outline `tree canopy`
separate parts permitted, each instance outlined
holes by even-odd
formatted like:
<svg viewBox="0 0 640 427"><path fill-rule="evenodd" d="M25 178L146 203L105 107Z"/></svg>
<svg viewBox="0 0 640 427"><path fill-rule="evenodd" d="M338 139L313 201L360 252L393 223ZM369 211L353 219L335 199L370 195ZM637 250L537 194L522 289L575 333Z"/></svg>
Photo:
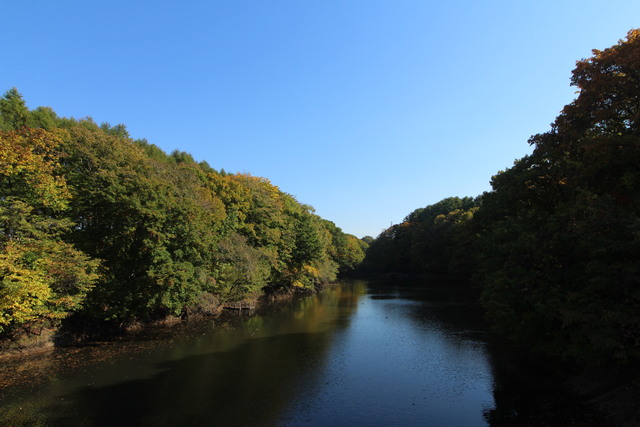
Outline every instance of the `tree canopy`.
<svg viewBox="0 0 640 427"><path fill-rule="evenodd" d="M576 99L565 107L547 132L530 137L533 153L515 161L513 167L498 173L490 180L493 190L476 199L450 198L410 213L401 224L392 226L371 242L364 265L378 272L393 271L454 274L482 287L482 303L496 330L517 342L542 352L588 365L608 363L626 364L640 359L640 267L636 254L640 253L640 69L640 30L631 30L625 39L605 50L594 50L592 57L577 62L571 82L579 91Z"/></svg>
<svg viewBox="0 0 640 427"><path fill-rule="evenodd" d="M366 245L315 214L312 208L302 204L263 178L214 170L207 162L196 162L191 154L176 150L169 154L145 140L132 140L124 125L97 124L91 119L60 118L48 106L29 110L16 88L8 90L0 100L0 337L57 325L70 314L103 322L125 323L132 320L149 320L171 315L183 315L213 301L218 304L257 296L266 289L310 288L335 279L338 272L346 273L363 259Z"/></svg>

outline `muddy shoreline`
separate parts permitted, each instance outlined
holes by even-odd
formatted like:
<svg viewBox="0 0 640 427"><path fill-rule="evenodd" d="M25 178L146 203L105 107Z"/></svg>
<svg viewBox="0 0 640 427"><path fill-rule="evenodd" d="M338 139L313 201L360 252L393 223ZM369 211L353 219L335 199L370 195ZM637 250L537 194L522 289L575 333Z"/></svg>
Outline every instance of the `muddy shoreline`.
<svg viewBox="0 0 640 427"><path fill-rule="evenodd" d="M186 313L182 316L168 316L162 319L146 322L132 321L118 327L108 324L93 326L87 329L46 329L20 340L8 340L0 341L0 364L28 362L32 359L49 355L59 350L71 351L125 343L133 343L137 341L146 341L151 337L174 334L180 328L187 330L192 326L209 321L215 321L221 325L225 325L229 320L240 315L244 316L258 314L270 309L275 305L303 296L318 292L337 283L320 285L316 290L299 288L284 290L270 291L241 301L244 306L250 306L250 309L235 310L225 306L224 302L206 308L198 307ZM1 380L3 368L0 372L0 389L3 385Z"/></svg>

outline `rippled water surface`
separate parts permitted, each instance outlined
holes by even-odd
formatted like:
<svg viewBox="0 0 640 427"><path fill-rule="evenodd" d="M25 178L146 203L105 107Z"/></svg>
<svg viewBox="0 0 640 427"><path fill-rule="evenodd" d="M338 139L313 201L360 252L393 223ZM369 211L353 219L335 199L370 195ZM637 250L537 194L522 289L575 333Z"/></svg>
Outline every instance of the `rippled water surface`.
<svg viewBox="0 0 640 427"><path fill-rule="evenodd" d="M0 372L0 425L141 425L158 426L207 425L430 426L464 426L499 425L525 415L532 419L542 412L532 395L530 385L506 373L487 340L479 309L456 290L434 287L373 285L360 281L329 288L323 293L280 304L249 317L232 313L221 319L188 324L139 336L135 340L106 344L98 347L58 351L29 359L27 363L5 362ZM533 395L549 395L548 390L534 390ZM574 414L554 419L573 419Z"/></svg>

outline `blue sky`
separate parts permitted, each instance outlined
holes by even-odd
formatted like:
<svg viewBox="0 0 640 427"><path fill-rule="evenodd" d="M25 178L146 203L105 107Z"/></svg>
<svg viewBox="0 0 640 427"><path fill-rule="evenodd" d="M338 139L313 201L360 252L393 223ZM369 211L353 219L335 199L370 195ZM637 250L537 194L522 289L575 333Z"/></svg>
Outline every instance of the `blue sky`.
<svg viewBox="0 0 640 427"><path fill-rule="evenodd" d="M50 105L61 116L93 117L96 122L124 123L134 138L144 138L169 152L177 148L217 168L263 176L351 234L375 236L390 224L399 222L411 211L450 196L475 196L490 189L489 178L532 150L526 142L531 135L545 131L565 104L575 98L575 88L568 86L575 61L616 43L629 29L640 26L640 2L636 0L499 1L325 0L125 1L28 1L2 1L0 5L2 58L0 62L0 92L16 86L31 108Z"/></svg>

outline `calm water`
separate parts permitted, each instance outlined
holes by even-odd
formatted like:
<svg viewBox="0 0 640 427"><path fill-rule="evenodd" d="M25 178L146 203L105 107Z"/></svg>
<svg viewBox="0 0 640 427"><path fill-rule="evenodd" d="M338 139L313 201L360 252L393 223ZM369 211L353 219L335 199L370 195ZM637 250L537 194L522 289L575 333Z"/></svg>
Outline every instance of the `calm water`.
<svg viewBox="0 0 640 427"><path fill-rule="evenodd" d="M151 426L218 425L419 426L548 425L583 425L587 420L579 403L520 366L486 335L478 308L446 288L424 288L413 286L375 286L362 282L351 282L316 295L280 304L254 316L227 315L225 319L181 325L141 336L134 341L108 344L93 348L63 350L33 358L26 363L4 363L0 375L0 425L102 426L147 425ZM8 385L17 377L22 379L22 385Z"/></svg>

